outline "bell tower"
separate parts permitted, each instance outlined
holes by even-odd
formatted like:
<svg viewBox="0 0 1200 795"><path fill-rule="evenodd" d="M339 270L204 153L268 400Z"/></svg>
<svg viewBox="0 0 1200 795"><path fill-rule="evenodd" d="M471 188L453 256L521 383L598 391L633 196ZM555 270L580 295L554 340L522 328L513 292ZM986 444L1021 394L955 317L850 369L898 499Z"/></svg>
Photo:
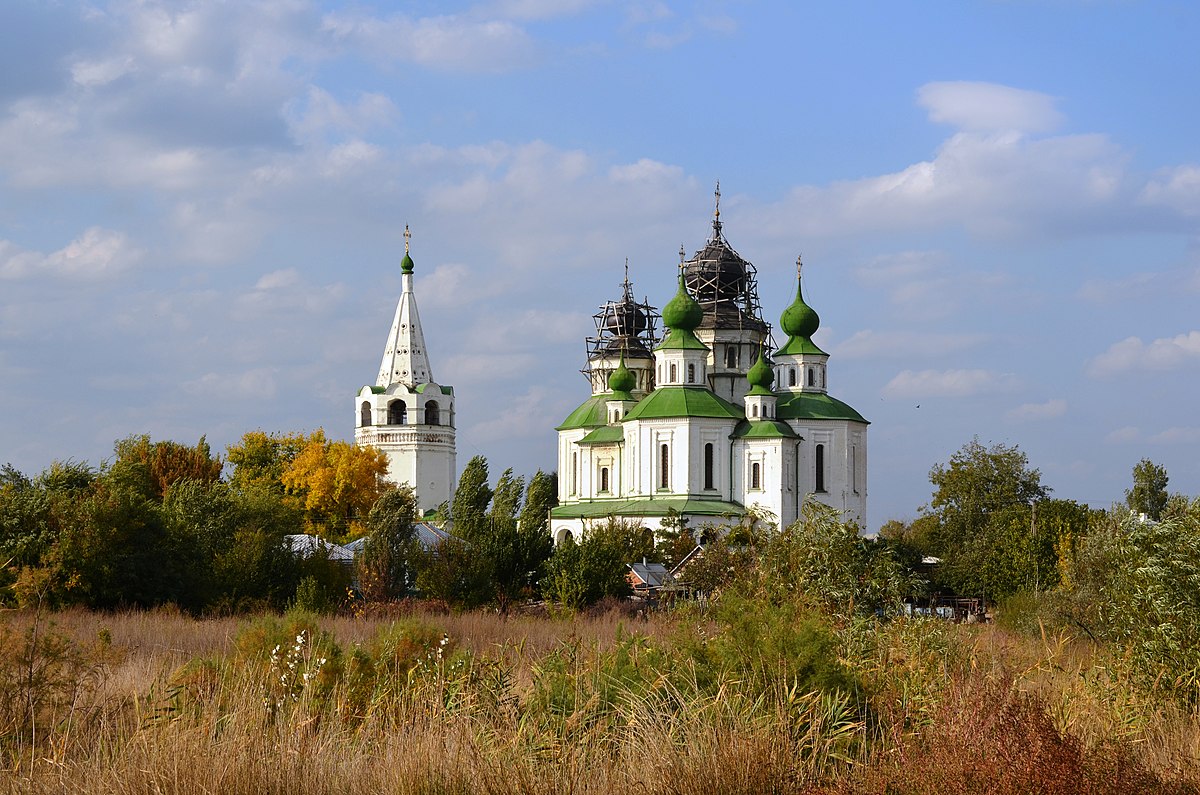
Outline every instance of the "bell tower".
<svg viewBox="0 0 1200 795"><path fill-rule="evenodd" d="M401 262L402 289L384 351L375 386L362 386L355 398L355 444L362 446L373 446L385 453L389 461L388 479L397 484L407 483L414 489L420 509L427 514L451 500L456 482L456 445L454 392L452 387L438 384L433 377L414 292L414 264L409 251L411 233L405 225L405 255Z"/></svg>

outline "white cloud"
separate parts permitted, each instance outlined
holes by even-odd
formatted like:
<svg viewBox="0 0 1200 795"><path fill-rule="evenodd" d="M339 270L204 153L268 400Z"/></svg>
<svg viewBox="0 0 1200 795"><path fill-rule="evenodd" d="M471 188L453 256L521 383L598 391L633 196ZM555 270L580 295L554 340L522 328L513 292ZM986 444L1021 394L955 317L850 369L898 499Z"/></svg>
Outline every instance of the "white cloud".
<svg viewBox="0 0 1200 795"><path fill-rule="evenodd" d="M332 12L323 17L322 28L341 44L365 50L380 58L412 62L429 68L460 72L502 72L530 66L535 58L535 43L522 28L510 21L501 19L482 19L453 15L413 18L397 14L384 19L357 13Z"/></svg>
<svg viewBox="0 0 1200 795"><path fill-rule="evenodd" d="M553 400L553 394L545 387L536 384L522 394L509 401L498 411L486 420L476 423L465 429L465 434L474 440L481 442L494 442L506 440L525 439L545 435L547 427L566 411L559 401Z"/></svg>
<svg viewBox="0 0 1200 795"><path fill-rule="evenodd" d="M1200 216L1200 165L1186 164L1164 171L1159 178L1151 181L1144 187L1139 198L1144 204L1168 206L1184 215L1193 217Z"/></svg>
<svg viewBox="0 0 1200 795"><path fill-rule="evenodd" d="M893 331L879 332L867 329L857 332L839 344L834 351L839 358L869 358L907 356L941 356L969 349L988 341L988 335L976 333L932 333L905 331Z"/></svg>
<svg viewBox="0 0 1200 795"><path fill-rule="evenodd" d="M246 371L222 373L209 372L196 379L187 381L182 384L183 391L202 397L224 399L265 398L275 396L277 388L273 370L269 368L257 368Z"/></svg>
<svg viewBox="0 0 1200 795"><path fill-rule="evenodd" d="M960 129L975 131L1003 131L1046 132L1056 129L1064 119L1055 107L1055 99L1042 93L986 82L953 81L927 83L917 90L918 104L930 111L930 119L935 122L950 124Z"/></svg>
<svg viewBox="0 0 1200 795"><path fill-rule="evenodd" d="M260 290L269 290L290 287L298 283L299 279L299 275L295 268L288 268L273 271L262 276L255 285L255 289Z"/></svg>
<svg viewBox="0 0 1200 795"><path fill-rule="evenodd" d="M72 65L71 72L73 80L79 85L86 87L96 87L106 85L135 70L134 63L132 56L125 55L95 61L81 60Z"/></svg>
<svg viewBox="0 0 1200 795"><path fill-rule="evenodd" d="M80 237L61 249L46 255L23 250L8 241L0 240L0 278L17 279L42 274L91 280L101 280L111 278L128 270L142 258L142 252L132 244L124 233L93 227L86 230Z"/></svg>
<svg viewBox="0 0 1200 795"><path fill-rule="evenodd" d="M1121 444L1137 442L1142 438L1140 430L1134 426L1125 426L1114 430L1106 436L1106 441L1110 443Z"/></svg>
<svg viewBox="0 0 1200 795"><path fill-rule="evenodd" d="M929 370L916 371L905 370L897 374L884 388L883 393L886 397L898 398L947 397L969 397L988 391L1009 388L1012 377L981 369L958 369L945 371Z"/></svg>
<svg viewBox="0 0 1200 795"><path fill-rule="evenodd" d="M1051 399L1042 403L1025 403L1007 412L1005 416L1009 420L1018 422L1035 421L1058 418L1066 413L1068 405L1066 399Z"/></svg>
<svg viewBox="0 0 1200 795"><path fill-rule="evenodd" d="M1169 428L1151 436L1147 441L1158 444L1191 444L1200 443L1200 427L1185 427L1178 426Z"/></svg>
<svg viewBox="0 0 1200 795"><path fill-rule="evenodd" d="M1088 365L1088 374L1094 377L1108 377L1131 371L1161 371L1177 369L1200 362L1200 331L1192 331L1172 337L1156 339L1147 345L1140 337L1132 336L1113 344L1103 353L1093 358Z"/></svg>

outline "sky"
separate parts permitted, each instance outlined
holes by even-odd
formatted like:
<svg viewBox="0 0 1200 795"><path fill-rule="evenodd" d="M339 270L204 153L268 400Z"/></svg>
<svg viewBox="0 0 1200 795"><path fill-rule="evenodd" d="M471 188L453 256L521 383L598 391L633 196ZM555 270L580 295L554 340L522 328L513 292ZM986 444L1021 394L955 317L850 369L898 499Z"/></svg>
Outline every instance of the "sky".
<svg viewBox="0 0 1200 795"><path fill-rule="evenodd" d="M474 454L524 474L555 468L555 426L590 393L580 370L597 305L619 296L626 258L636 294L661 307L672 295L680 245L694 253L709 235L717 180L726 239L757 268L764 315L774 325L794 294L795 258L803 253L806 298L823 319L815 341L830 354L829 391L869 418L869 526L913 518L930 498L929 469L972 440L1020 446L1056 496L1104 507L1121 500L1142 457L1166 466L1172 492L1200 495L1200 46L1200 9L1194 3L1103 0L860 2L517 0L426 2L8 0L0 5L0 460L32 474L63 458L100 464L131 433L223 448L253 429L353 438L355 392L374 380L399 291L404 225L411 227L417 293L435 380L456 387L459 468Z"/></svg>

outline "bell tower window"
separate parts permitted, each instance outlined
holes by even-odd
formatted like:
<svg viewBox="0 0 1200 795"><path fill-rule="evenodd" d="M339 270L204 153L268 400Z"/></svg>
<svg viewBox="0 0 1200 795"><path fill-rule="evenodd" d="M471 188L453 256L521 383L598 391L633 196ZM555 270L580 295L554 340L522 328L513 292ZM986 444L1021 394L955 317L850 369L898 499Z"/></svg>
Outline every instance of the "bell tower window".
<svg viewBox="0 0 1200 795"><path fill-rule="evenodd" d="M403 425L407 424L407 405L401 400L392 401L388 406L388 425Z"/></svg>
<svg viewBox="0 0 1200 795"><path fill-rule="evenodd" d="M440 425L440 408L437 402L431 400L425 404L425 417L427 425Z"/></svg>
<svg viewBox="0 0 1200 795"><path fill-rule="evenodd" d="M372 425L372 417L371 406L369 402L364 401L361 406L360 415L360 426L366 427Z"/></svg>

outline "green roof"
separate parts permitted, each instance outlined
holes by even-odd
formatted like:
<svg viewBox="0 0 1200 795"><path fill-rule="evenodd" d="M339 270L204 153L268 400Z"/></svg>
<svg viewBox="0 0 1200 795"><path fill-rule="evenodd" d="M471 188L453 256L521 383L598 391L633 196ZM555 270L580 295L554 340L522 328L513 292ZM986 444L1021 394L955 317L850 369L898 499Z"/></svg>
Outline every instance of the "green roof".
<svg viewBox="0 0 1200 795"><path fill-rule="evenodd" d="M423 394L426 389L430 384L428 383L423 383L415 385L415 392L418 394ZM442 394L447 395L453 395L453 387L449 386L443 386L439 385L439 388Z"/></svg>
<svg viewBox="0 0 1200 795"><path fill-rule="evenodd" d="M671 329L655 350L709 350L707 346L697 338L690 329Z"/></svg>
<svg viewBox="0 0 1200 795"><path fill-rule="evenodd" d="M739 423L730 438L799 438L795 431L785 422L767 419L757 419Z"/></svg>
<svg viewBox="0 0 1200 795"><path fill-rule="evenodd" d="M692 386L669 386L657 388L641 401L625 415L624 420L684 417L744 418L744 409L718 396L706 387Z"/></svg>
<svg viewBox="0 0 1200 795"><path fill-rule="evenodd" d="M819 355L828 356L825 352L818 347L807 337L791 336L784 345L775 352L774 356L777 358L782 355Z"/></svg>
<svg viewBox="0 0 1200 795"><path fill-rule="evenodd" d="M370 389L372 394L384 394L386 391L386 387L378 386L371 386Z"/></svg>
<svg viewBox="0 0 1200 795"><path fill-rule="evenodd" d="M738 503L683 497L664 498L616 499L595 501L557 506L551 510L552 519L587 518L592 519L614 516L664 516L673 511L681 515L723 516L730 515L739 516L745 513L744 507Z"/></svg>
<svg viewBox="0 0 1200 795"><path fill-rule="evenodd" d="M624 438L624 432L621 427L607 425L593 430L580 440L577 444L610 444L623 442Z"/></svg>
<svg viewBox="0 0 1200 795"><path fill-rule="evenodd" d="M602 426L607 425L606 402L612 398L612 393L603 393L598 395L593 395L571 413L556 429L560 431L564 430Z"/></svg>
<svg viewBox="0 0 1200 795"><path fill-rule="evenodd" d="M776 407L776 416L781 419L832 419L849 420L869 424L856 410L843 402L824 393L814 392L780 392Z"/></svg>

